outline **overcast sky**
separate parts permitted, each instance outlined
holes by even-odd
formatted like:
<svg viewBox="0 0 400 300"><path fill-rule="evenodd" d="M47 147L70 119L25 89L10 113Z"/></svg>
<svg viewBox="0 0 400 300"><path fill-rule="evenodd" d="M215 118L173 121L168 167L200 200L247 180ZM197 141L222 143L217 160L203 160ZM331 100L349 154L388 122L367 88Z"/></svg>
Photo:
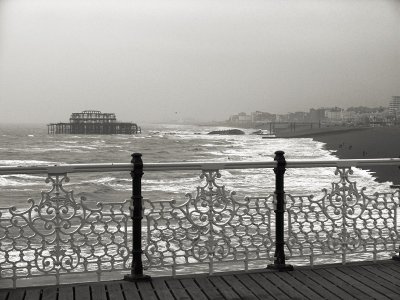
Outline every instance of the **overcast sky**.
<svg viewBox="0 0 400 300"><path fill-rule="evenodd" d="M227 119L230 114L259 110L275 113L283 113L327 106L387 106L392 95L400 95L400 1L392 0L117 0L0 0L0 122L50 122L67 121L71 113L89 109L114 112L121 121L163 121L176 118L193 118L203 121Z"/></svg>

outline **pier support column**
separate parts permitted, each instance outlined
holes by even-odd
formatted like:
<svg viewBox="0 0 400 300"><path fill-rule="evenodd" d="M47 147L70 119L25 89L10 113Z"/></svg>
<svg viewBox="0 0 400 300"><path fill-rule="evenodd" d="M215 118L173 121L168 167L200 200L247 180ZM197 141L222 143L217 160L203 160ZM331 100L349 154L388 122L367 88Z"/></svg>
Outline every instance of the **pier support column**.
<svg viewBox="0 0 400 300"><path fill-rule="evenodd" d="M143 218L142 195L141 183L141 179L143 175L143 162L141 156L143 155L139 153L133 153L131 162L133 165L133 170L131 171L132 183L132 193L130 210L131 214L132 222L132 255L131 274L124 275L124 280L130 281L149 280L151 277L143 274L142 253L142 226L141 222Z"/></svg>
<svg viewBox="0 0 400 300"><path fill-rule="evenodd" d="M274 170L275 176L275 201L276 201L274 210L275 214L275 230L276 234L275 241L275 256L274 264L271 264L266 268L281 271L289 271L293 270L293 266L285 264L284 241L284 218L285 206L284 177L286 162L283 151L276 151L274 160L277 161L277 166Z"/></svg>

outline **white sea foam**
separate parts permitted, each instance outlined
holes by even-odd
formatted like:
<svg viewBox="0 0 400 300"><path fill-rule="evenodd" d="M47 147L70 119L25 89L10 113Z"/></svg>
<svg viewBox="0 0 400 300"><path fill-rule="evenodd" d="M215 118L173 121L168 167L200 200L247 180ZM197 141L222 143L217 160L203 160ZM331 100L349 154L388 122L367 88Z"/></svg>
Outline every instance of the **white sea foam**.
<svg viewBox="0 0 400 300"><path fill-rule="evenodd" d="M131 153L140 152L145 163L152 162L219 161L272 161L277 150L283 150L287 159L313 159L318 160L337 159L331 152L324 149L324 144L308 138L286 139L264 139L256 135L207 135L209 131L227 128L216 128L181 125L154 125L144 128L144 134L132 136L126 135L95 136L73 135L51 135L35 132L35 139L15 139L11 133L0 141L0 147L7 149L0 153L0 166L52 165L58 162L72 163L131 162ZM180 193L193 192L200 183L199 178L200 172L184 173L180 172L160 173L144 172L142 189L154 198L162 198L164 193ZM273 191L273 170L238 170L222 171L219 182L231 190L235 190L242 195L247 193L254 194ZM287 192L308 194L317 192L330 187L332 182L337 180L333 168L315 169L287 169L285 184ZM86 173L72 175L70 184L74 187L75 192L99 192L93 194L98 195L109 190L120 191L127 191L131 189L129 173L122 180L119 175ZM356 170L351 180L357 180L357 186L381 191L388 188L388 184L379 184L374 181L373 175L366 171ZM35 185L44 184L44 179L17 177L2 177L1 187L12 189L18 186L26 189L30 183Z"/></svg>
<svg viewBox="0 0 400 300"><path fill-rule="evenodd" d="M44 133L35 133L35 139L26 139L26 133L18 140L11 134L1 139L0 145L5 151L0 151L0 166L53 165L57 162L74 163L130 162L132 152L142 152L144 162L210 161L271 161L274 157L274 151L283 150L287 159L316 160L337 160L333 153L324 149L324 145L309 138L293 139L263 139L258 136L243 135L239 136L218 136L205 134L215 128L176 125L161 126L157 125L154 130L160 132L153 134L148 133L135 136L84 136L60 135L50 136ZM76 173L70 174L71 181L63 187L67 190L74 190L76 200L85 195L90 202L103 201L120 201L130 195L132 187L129 172L114 172L112 173ZM162 200L185 200L185 194L190 193L195 198L198 186L204 186L205 182L199 178L201 171L185 172L145 172L142 182L143 196L153 201ZM234 198L239 200L246 196L265 196L274 192L275 176L272 169L246 169L244 170L221 170L221 178L216 180L218 184L224 185L227 191L237 192ZM40 191L46 188L45 175L2 175L0 179L0 207L19 206L22 210L28 208L27 198L40 199ZM287 168L285 175L285 192L294 195L313 195L319 196L324 188L330 190L332 183L339 181L340 177L334 174L334 168L311 168L297 169ZM354 168L354 174L349 177L350 181L356 181L359 190L363 187L367 187L366 193L369 195L377 191L390 191L388 183L377 183L369 171ZM3 215L4 219L11 216L7 211Z"/></svg>
<svg viewBox="0 0 400 300"><path fill-rule="evenodd" d="M0 158L0 166L29 166L48 165L52 165L56 164L56 163L52 161L34 160L9 160L5 159L1 160Z"/></svg>
<svg viewBox="0 0 400 300"><path fill-rule="evenodd" d="M117 179L115 177L111 177L107 176L108 177L103 177L91 180L87 180L82 182L84 183L101 184L107 184Z"/></svg>
<svg viewBox="0 0 400 300"><path fill-rule="evenodd" d="M44 176L37 176L22 174L20 175L1 175L0 178L0 187L21 187L26 186L41 185L45 185L45 181L46 177Z"/></svg>
<svg viewBox="0 0 400 300"><path fill-rule="evenodd" d="M88 145L63 145L65 146L61 149L66 149L64 148L70 149L87 150L96 150L99 148L94 146Z"/></svg>

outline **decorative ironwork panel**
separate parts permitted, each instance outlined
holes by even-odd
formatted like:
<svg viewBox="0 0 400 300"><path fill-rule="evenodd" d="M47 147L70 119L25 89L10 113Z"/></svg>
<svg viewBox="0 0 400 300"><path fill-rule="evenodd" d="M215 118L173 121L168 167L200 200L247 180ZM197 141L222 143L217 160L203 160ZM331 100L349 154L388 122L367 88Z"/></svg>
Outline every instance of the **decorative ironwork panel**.
<svg viewBox="0 0 400 300"><path fill-rule="evenodd" d="M365 194L365 186L359 190L354 182L348 178L354 173L351 168L337 167L335 173L340 178L338 182L333 182L330 191L324 189L322 199L316 199L312 196L300 196L286 195L286 201L288 216L288 227L287 244L291 257L308 257L312 265L315 258L330 257L335 254L339 254L344 264L349 254L356 254L360 257L368 253L372 254L374 261L379 253L394 252L399 242L399 235L397 219L397 215L399 204L399 192L387 193L376 193L369 196Z"/></svg>
<svg viewBox="0 0 400 300"><path fill-rule="evenodd" d="M15 286L17 278L50 275L55 275L58 284L61 275L82 272L97 272L99 280L102 271L110 271L118 269L129 269L128 225L130 224L129 211L129 201L118 203L99 203L90 208L85 198L81 197L79 202L75 201L73 192L64 189L63 183L70 181L66 174L52 174L47 177L46 182L51 184L51 190L41 193L41 201L28 200L30 207L25 210L18 210L14 207L0 209L0 278L8 278L13 280Z"/></svg>
<svg viewBox="0 0 400 300"><path fill-rule="evenodd" d="M172 267L173 273L176 266L187 266L193 264L208 264L210 274L214 269L213 263L228 262L244 262L246 269L249 262L262 259L267 262L273 254L272 250L273 244L271 233L271 223L273 208L273 196L252 198L248 197L240 201L235 199L235 192L228 192L225 187L217 182L221 175L218 170L206 170L199 176L205 184L197 187L195 196L186 193L186 200L181 203L174 201L146 201L145 215L147 222L147 239L144 253L147 258L146 264L148 268L161 267Z"/></svg>

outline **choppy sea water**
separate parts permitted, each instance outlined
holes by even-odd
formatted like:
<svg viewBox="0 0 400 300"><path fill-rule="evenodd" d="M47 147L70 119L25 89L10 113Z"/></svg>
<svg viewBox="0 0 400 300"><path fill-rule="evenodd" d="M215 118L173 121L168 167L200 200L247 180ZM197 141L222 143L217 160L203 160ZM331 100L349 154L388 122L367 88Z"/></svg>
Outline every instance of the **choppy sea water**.
<svg viewBox="0 0 400 300"><path fill-rule="evenodd" d="M142 153L144 163L201 161L208 162L247 161L269 161L273 159L275 150L284 150L286 159L319 160L323 159L332 160L337 159L333 153L325 149L323 143L314 141L310 138L277 139L263 139L259 136L250 134L253 130L246 130L247 135L207 135L209 131L223 128L189 125L174 125L153 124L142 126L144 133L136 135L48 135L46 125L0 125L0 166L43 165L51 165L64 163L130 163L132 153L137 152ZM121 201L130 197L131 183L129 174L117 173L94 173L70 174L70 181L64 188L74 191L76 198L84 196L90 201ZM160 200L183 199L186 193L194 193L200 182L199 171L169 172L145 173L143 180L143 196L151 200ZM23 208L28 198L40 200L40 191L50 189L44 181L45 175L16 175L0 175L0 207L18 206ZM274 191L274 175L272 170L250 169L246 170L223 170L219 182L225 185L228 190L235 190L239 198L247 196L266 195ZM323 188L329 189L332 181L337 181L333 168L315 168L311 169L287 169L285 176L285 189L286 193L307 195L320 193ZM359 187L367 187L370 192L389 190L390 183L378 184L370 171L355 169L353 177Z"/></svg>
<svg viewBox="0 0 400 300"><path fill-rule="evenodd" d="M48 135L46 125L23 126L9 125L0 125L0 166L14 166L47 165L75 163L130 163L132 153L137 152L142 153L144 163L164 162L187 162L191 161L214 162L243 161L272 161L276 150L283 150L287 160L334 160L338 158L333 153L325 149L323 143L314 141L310 138L277 139L263 139L259 136L250 134L253 130L246 130L246 135L231 136L225 135L207 135L211 130L222 129L213 127L181 125L157 125L142 125L143 133L138 135ZM69 174L70 182L64 185L65 190L73 190L77 201L82 195L92 202L120 202L131 197L131 179L129 173L113 172L109 173L93 173ZM187 193L195 194L197 186L202 185L199 171L144 173L142 186L144 198L151 200L184 200ZM0 176L0 208L15 206L22 209L29 206L26 199L31 198L37 203L41 198L41 191L50 191L50 185L45 183L46 174L28 175L15 174ZM275 177L272 170L254 169L244 170L222 170L219 183L225 185L227 190L236 192L235 197L240 199L246 196L266 196L274 192ZM322 195L322 189L331 189L331 183L340 180L334 173L334 168L320 168L292 169L288 168L285 175L285 192L294 195ZM378 184L371 173L365 170L355 169L351 179L357 182L358 188L367 187L366 194L377 192L389 191L390 182ZM188 271L196 272L196 266ZM326 262L332 262L329 257Z"/></svg>

